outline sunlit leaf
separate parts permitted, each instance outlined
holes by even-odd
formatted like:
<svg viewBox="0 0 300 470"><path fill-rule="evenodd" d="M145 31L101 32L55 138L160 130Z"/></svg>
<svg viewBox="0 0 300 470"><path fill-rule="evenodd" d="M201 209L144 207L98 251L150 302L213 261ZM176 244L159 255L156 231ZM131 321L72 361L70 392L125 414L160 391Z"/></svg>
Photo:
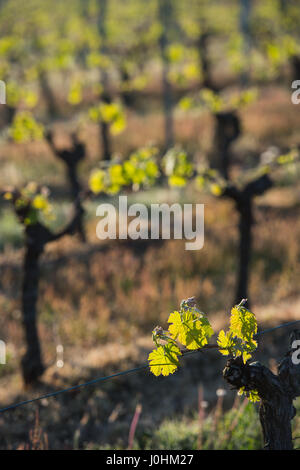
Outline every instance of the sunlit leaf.
<svg viewBox="0 0 300 470"><path fill-rule="evenodd" d="M150 371L155 375L158 376L160 375L167 376L174 373L177 369L179 365L179 361L177 357L181 355L180 349L172 343L169 343L163 346L160 346L149 354L148 358L150 367Z"/></svg>

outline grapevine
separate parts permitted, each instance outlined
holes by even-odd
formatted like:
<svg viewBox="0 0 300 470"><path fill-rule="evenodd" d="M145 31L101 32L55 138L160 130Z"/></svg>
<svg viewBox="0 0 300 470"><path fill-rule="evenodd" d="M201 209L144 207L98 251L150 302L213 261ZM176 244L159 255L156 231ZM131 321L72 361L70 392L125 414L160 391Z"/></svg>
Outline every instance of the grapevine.
<svg viewBox="0 0 300 470"><path fill-rule="evenodd" d="M152 333L152 337L156 347L148 356L150 371L156 376L162 375L167 376L176 372L180 364L179 360L188 350L195 351L201 350L209 347L218 349L221 354L233 358L241 357L245 365L251 358L253 353L257 347L257 343L255 339L257 332L257 322L254 314L245 307L246 300L244 299L238 304L231 309L230 325L228 331L221 330L218 335L216 344L209 344L209 340L215 333L206 315L198 309L194 298L190 298L181 302L179 310L171 313L168 319L169 327L166 331L161 327L157 326ZM242 386L237 393L246 395L251 402L261 401L256 390L249 390Z"/></svg>

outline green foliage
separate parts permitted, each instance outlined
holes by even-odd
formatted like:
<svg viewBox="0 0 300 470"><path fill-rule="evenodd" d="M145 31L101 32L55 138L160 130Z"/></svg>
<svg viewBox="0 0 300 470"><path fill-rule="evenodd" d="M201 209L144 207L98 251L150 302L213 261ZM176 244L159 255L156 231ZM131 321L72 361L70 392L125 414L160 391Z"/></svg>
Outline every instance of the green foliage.
<svg viewBox="0 0 300 470"><path fill-rule="evenodd" d="M144 425L140 422L138 430L135 437L135 444L134 449L139 450L254 450L260 450L262 447L262 443L259 419L257 408L249 403L241 400L228 410L218 414L213 410L206 415L200 424L198 412L188 416L177 413L173 418L165 418L157 426L156 424L150 427L148 423ZM101 446L102 450L126 449L127 437L125 434L123 446L119 441L109 446ZM296 436L299 429L298 419L294 431Z"/></svg>
<svg viewBox="0 0 300 470"><path fill-rule="evenodd" d="M124 186L126 186L126 181L123 169L123 165L118 163L114 164L112 164L108 169L108 176L109 184L107 190L108 194L115 194L119 192L122 188Z"/></svg>
<svg viewBox="0 0 300 470"><path fill-rule="evenodd" d="M243 395L243 394L247 397L250 402L255 403L260 402L260 398L257 391L255 390L246 390L245 387L241 387L238 392L238 395Z"/></svg>
<svg viewBox="0 0 300 470"><path fill-rule="evenodd" d="M124 174L123 165L120 163L112 163L108 168L104 169L97 169L93 170L90 176L89 182L89 186L91 190L94 194L104 193L111 194L117 194L121 189L127 185L127 181Z"/></svg>
<svg viewBox="0 0 300 470"><path fill-rule="evenodd" d="M81 81L77 79L73 79L71 83L71 84L68 96L68 102L73 105L78 105L82 100L82 86Z"/></svg>
<svg viewBox="0 0 300 470"><path fill-rule="evenodd" d="M150 353L149 358L150 370L156 375L167 375L170 373L168 368L158 369L160 368L153 369L154 364L152 358L158 359L162 354L165 355L165 347L170 348L172 352L172 374L176 370L179 364L178 357L181 353L179 348L177 342L183 346L190 350L195 350L201 348L207 344L209 339L213 334L213 330L208 320L204 314L197 309L195 305L188 301L182 301L179 311L175 311L171 313L168 320L169 326L168 332L164 333L162 329L158 327L153 331L153 338L156 345L157 349ZM162 346L160 345L161 341L167 343Z"/></svg>
<svg viewBox="0 0 300 470"><path fill-rule="evenodd" d="M121 91L142 90L149 79L146 65L160 59L159 41L163 30L162 22L157 13L157 1L149 1L146 10L142 2L133 0L123 3L118 0L110 0L104 15L101 9L101 2L64 1L40 2L28 0L25 7L17 0L6 2L1 11L0 70L1 78L14 77L14 82L24 84L24 79L31 84L37 81L43 76L54 73L64 73L71 84L66 99L72 104L79 104L81 100L80 86L77 79L79 67L83 83L88 76L95 83L99 81L98 71L105 70L111 78L120 76L120 68L125 68L129 78L120 84ZM205 0L200 2L189 2L187 7L183 2L173 1L172 18L168 18L166 57L169 68L169 80L179 86L185 87L191 83L202 79L198 42L204 33L219 39L221 44L220 51L213 52L213 62L225 58L237 74L246 71L267 76L275 76L292 56L299 54L298 28L299 18L299 7L292 2L287 3L284 14L277 1L255 2L251 12L250 30L252 38L251 47L247 49L246 40L240 32L240 10L238 4L215 4ZM204 91L205 106L217 112L224 106L216 97ZM111 132L119 133L124 127L124 120L119 117ZM184 97L181 103L185 107L192 102ZM93 119L98 119L96 111L92 111Z"/></svg>
<svg viewBox="0 0 300 470"><path fill-rule="evenodd" d="M257 100L258 92L256 88L249 88L249 89L233 93L224 93L222 94L216 93L210 89L204 88L199 93L186 96L180 100L179 107L183 110L187 110L193 108L198 108L206 111L206 109L215 114L226 111L230 111L239 110Z"/></svg>
<svg viewBox="0 0 300 470"><path fill-rule="evenodd" d="M294 163L298 160L299 156L299 151L296 149L292 149L292 150L288 152L285 154L280 155L275 159L275 163L279 165L285 165Z"/></svg>
<svg viewBox="0 0 300 470"><path fill-rule="evenodd" d="M15 81L9 80L6 85L6 100L8 105L12 107L17 107L22 106L28 109L32 109L37 105L38 99L38 93L31 88L21 86Z"/></svg>
<svg viewBox="0 0 300 470"><path fill-rule="evenodd" d="M105 191L106 189L105 179L106 177L106 172L102 169L94 169L91 173L89 180L89 187L91 191L95 194L98 194Z"/></svg>
<svg viewBox="0 0 300 470"><path fill-rule="evenodd" d="M12 124L10 130L10 134L14 141L18 143L24 143L35 140L42 140L44 133L44 129L43 125L37 122L34 118L31 112L27 111L19 111L15 116Z"/></svg>
<svg viewBox="0 0 300 470"><path fill-rule="evenodd" d="M124 174L127 184L133 185L134 187L138 188L142 185L148 187L153 185L157 179L159 175L159 170L156 158L158 154L158 148L149 146L140 149L130 155L129 159L124 162L123 165Z"/></svg>
<svg viewBox="0 0 300 470"><path fill-rule="evenodd" d="M199 82L202 77L202 73L198 56L198 51L196 47L191 47L185 46L181 44L173 43L168 46L167 53L167 59L169 63L169 68L168 77L170 82L180 87L186 87L195 82Z"/></svg>
<svg viewBox="0 0 300 470"><path fill-rule="evenodd" d="M231 311L230 326L229 330L225 333L223 329L220 332L217 341L220 353L226 356L229 355L233 357L237 357L242 356L244 363L245 363L252 357L252 353L257 349L257 342L255 341L254 336L257 332L257 322L254 314L244 307L243 300L240 304L233 307ZM244 387L239 390L240 395L241 394L245 393L248 399L252 402L261 401L256 390L245 391Z"/></svg>
<svg viewBox="0 0 300 470"><path fill-rule="evenodd" d="M124 162L114 160L107 165L107 162L103 162L103 167L94 169L90 174L89 183L90 190L95 194L103 193L110 194L116 194L126 187L135 190L152 187L158 180L161 174L167 177L169 186L174 187L183 187L187 184L188 180L193 178L197 189L207 191L218 198L223 195L229 183L221 176L217 170L206 167L200 167L191 163L186 152L177 147L168 150L161 160L159 165L158 160L159 150L155 147L150 146L141 148L133 152ZM276 156L273 160L267 163L263 163L253 170L246 171L239 177L234 182L238 188L242 188L246 184L261 175L270 172L272 168L277 168L291 166L295 164L299 161L299 150L294 149L283 155Z"/></svg>
<svg viewBox="0 0 300 470"><path fill-rule="evenodd" d="M276 170L285 170L285 175L289 173L291 174L295 173L297 168L297 164L299 164L299 160L300 154L298 148L292 148L286 153L280 155L276 148L273 150L268 150L262 154L260 163L257 167L252 170L248 170L242 174L240 180L239 178L239 183L245 184L256 178L265 174L275 173Z"/></svg>
<svg viewBox="0 0 300 470"><path fill-rule="evenodd" d="M124 92L140 91L144 89L146 86L148 82L148 78L146 74L140 73L135 76L131 76L129 79L125 80L124 79L120 85L120 90Z"/></svg>
<svg viewBox="0 0 300 470"><path fill-rule="evenodd" d="M195 179L196 188L207 191L214 195L218 197L223 195L223 193L227 186L228 182L223 179L217 170L209 168L199 168L198 173Z"/></svg>
<svg viewBox="0 0 300 470"><path fill-rule="evenodd" d="M93 68L98 67L104 69L108 69L111 64L111 62L109 58L100 52L98 51L91 51L88 55L87 53L86 62L88 68Z"/></svg>
<svg viewBox="0 0 300 470"><path fill-rule="evenodd" d="M237 406L232 408L218 416L214 416L214 411L208 414L200 425L198 415L196 414L188 418L184 416L177 416L173 419L166 419L157 427L151 432L141 432L137 438L137 449L146 449L161 450L165 449L176 450L250 450L261 449L262 446L259 419L256 408L251 405L240 402Z"/></svg>
<svg viewBox="0 0 300 470"><path fill-rule="evenodd" d="M151 372L157 376L161 374L165 376L175 372L179 365L179 356L183 353L179 346L183 346L190 350L198 350L206 346L210 338L214 333L209 321L205 315L197 309L194 298L181 301L180 309L171 313L168 320L169 326L168 330L164 331L161 327L157 327L153 330L152 335L156 348L149 355L148 359ZM218 336L216 347L222 355L229 355L234 358L241 356L245 364L250 358L257 346L254 336L257 332L257 322L254 314L247 309L244 305L244 300L238 305L234 306L231 310L230 327L228 331L221 330ZM239 390L240 394L244 393L250 401L255 402L260 400L257 391L253 390L246 390L243 388Z"/></svg>
<svg viewBox="0 0 300 470"><path fill-rule="evenodd" d="M116 163L112 162L108 167L93 170L90 176L89 183L89 187L94 194L104 193L113 194L117 194L123 187L132 187L132 189L136 190L142 186L147 188L153 185L156 181L160 173L156 159L158 154L158 149L150 146L139 149L131 154L128 159L121 163Z"/></svg>
<svg viewBox="0 0 300 470"><path fill-rule="evenodd" d="M125 114L120 104L115 102L108 103L104 102L100 102L99 104L95 106L90 108L89 112L89 116L92 121L96 123L103 122L109 124L111 132L114 136L120 133L125 129L126 125L126 119Z"/></svg>
<svg viewBox="0 0 300 470"><path fill-rule="evenodd" d="M257 332L257 324L255 315L243 306L243 302L242 302L231 309L230 328L225 334L224 329L220 331L217 342L219 347L219 351L224 355L230 355L234 357L242 356L244 363L251 358L251 354L257 347L257 343L254 339L254 336Z"/></svg>
<svg viewBox="0 0 300 470"><path fill-rule="evenodd" d="M180 311L176 311L170 314L168 321L170 323L169 330L171 337L175 340L177 340L188 349L193 350L200 348L207 344L209 339L213 334L212 328L207 318L204 314L197 310L196 307L182 307Z"/></svg>
<svg viewBox="0 0 300 470"><path fill-rule="evenodd" d="M151 372L156 376L162 375L167 376L174 373L177 369L179 365L178 357L181 353L179 347L170 341L170 342L162 346L160 346L149 354L149 364Z"/></svg>
<svg viewBox="0 0 300 470"><path fill-rule="evenodd" d="M29 183L20 190L12 190L8 189L4 194L4 199L12 202L15 208L16 213L20 216L24 225L31 225L43 220L51 220L53 217L52 207L48 199L49 194L48 189L44 187L39 187L35 182Z"/></svg>
<svg viewBox="0 0 300 470"><path fill-rule="evenodd" d="M89 187L94 194L104 193L111 194L116 194L125 188L130 188L134 190L151 187L157 182L160 175L166 176L170 187L184 187L190 179L194 179L195 185L197 189L207 191L218 198L223 195L229 183L221 176L217 170L206 167L200 167L190 162L187 153L179 147L175 147L169 150L160 160L160 166L158 160L159 150L153 146L147 146L139 149L134 152L123 162L114 160L108 164L104 161L102 167L93 170L90 175L89 182ZM246 171L233 182L239 188L263 174L270 172L273 167L276 168L295 165L299 160L299 150L293 149L286 154L277 156L270 162L261 164L255 169Z"/></svg>
<svg viewBox="0 0 300 470"><path fill-rule="evenodd" d="M165 173L168 178L169 185L172 186L182 187L186 185L188 178L192 177L193 171L193 165L189 161L187 153L183 150L176 147L169 150L163 158L162 163L163 168Z"/></svg>

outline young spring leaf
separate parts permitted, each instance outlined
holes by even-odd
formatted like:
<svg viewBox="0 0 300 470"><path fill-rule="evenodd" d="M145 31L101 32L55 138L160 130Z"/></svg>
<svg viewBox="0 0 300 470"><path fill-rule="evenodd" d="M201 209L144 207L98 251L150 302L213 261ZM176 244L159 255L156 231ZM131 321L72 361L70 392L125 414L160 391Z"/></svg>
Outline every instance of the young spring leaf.
<svg viewBox="0 0 300 470"><path fill-rule="evenodd" d="M148 357L150 367L150 371L156 376L162 375L167 376L174 373L178 369L179 363L178 356L181 355L180 349L173 343L167 343L166 345L160 346L156 349L151 352Z"/></svg>
<svg viewBox="0 0 300 470"><path fill-rule="evenodd" d="M176 186L180 187L185 186L188 179L192 174L193 170L193 164L189 161L188 156L184 151L176 147L169 150L163 158L162 162L165 174L168 178L168 182L170 186Z"/></svg>
<svg viewBox="0 0 300 470"><path fill-rule="evenodd" d="M230 329L234 335L235 335L239 338L248 343L252 343L253 347L257 347L257 343L254 341L253 337L257 332L257 322L254 314L242 305L237 305L231 309L231 314L230 325Z"/></svg>
<svg viewBox="0 0 300 470"><path fill-rule="evenodd" d="M187 308L185 307L178 311L171 313L168 320L170 324L169 329L171 336L189 349L193 350L201 348L208 343L208 339L213 335L213 330L207 318L194 307Z"/></svg>
<svg viewBox="0 0 300 470"><path fill-rule="evenodd" d="M246 392L245 387L241 387L238 392L238 395L242 395L245 394L245 395L248 399L250 402L255 403L260 401L260 396L259 398L258 392L257 390L253 390L247 391Z"/></svg>
<svg viewBox="0 0 300 470"><path fill-rule="evenodd" d="M43 138L44 129L43 125L42 125L35 120L31 112L27 111L21 111L16 114L14 118L11 126L9 132L14 141L18 143L29 142L29 141L40 140Z"/></svg>
<svg viewBox="0 0 300 470"><path fill-rule="evenodd" d="M247 309L241 304L239 304L232 308L231 312L230 327L228 332L226 334L223 329L220 332L217 341L220 353L224 355L231 355L234 357L242 356L244 363L251 358L251 354L257 347L257 343L254 339L254 336L257 332L257 322L254 314Z"/></svg>
<svg viewBox="0 0 300 470"><path fill-rule="evenodd" d="M95 169L91 174L89 180L89 186L91 190L94 194L98 194L106 189L105 180L105 171L101 169Z"/></svg>
<svg viewBox="0 0 300 470"><path fill-rule="evenodd" d="M226 334L224 330L221 330L218 336L217 343L219 347L219 352L225 356L230 354L232 349L234 346L234 342L232 332L228 331Z"/></svg>

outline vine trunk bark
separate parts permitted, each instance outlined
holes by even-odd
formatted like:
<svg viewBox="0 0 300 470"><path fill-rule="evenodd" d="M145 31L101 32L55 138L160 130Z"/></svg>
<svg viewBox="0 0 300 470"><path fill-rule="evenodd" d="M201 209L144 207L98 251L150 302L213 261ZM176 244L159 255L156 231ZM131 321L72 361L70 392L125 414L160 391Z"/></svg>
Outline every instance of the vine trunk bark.
<svg viewBox="0 0 300 470"><path fill-rule="evenodd" d="M295 351L295 340L300 341L300 330L294 330L290 336L290 346L286 354L278 367L278 372L276 375L269 369L258 362L248 363L244 364L242 359L239 357L229 359L223 372L224 379L235 389L239 389L243 387L245 391L256 391L260 399L260 405L259 414L262 430L264 442L264 448L270 450L289 450L293 449L292 429L292 419L295 417L296 411L293 405L293 401L300 396L300 365L295 362L292 355Z"/></svg>
<svg viewBox="0 0 300 470"><path fill-rule="evenodd" d="M21 361L23 378L25 384L27 385L34 382L42 375L44 371L37 327L37 308L36 308L38 296L39 274L39 259L43 250L28 243L26 247L24 262L24 273L22 291L22 301L23 323L25 334L25 339L27 347L26 352Z"/></svg>

